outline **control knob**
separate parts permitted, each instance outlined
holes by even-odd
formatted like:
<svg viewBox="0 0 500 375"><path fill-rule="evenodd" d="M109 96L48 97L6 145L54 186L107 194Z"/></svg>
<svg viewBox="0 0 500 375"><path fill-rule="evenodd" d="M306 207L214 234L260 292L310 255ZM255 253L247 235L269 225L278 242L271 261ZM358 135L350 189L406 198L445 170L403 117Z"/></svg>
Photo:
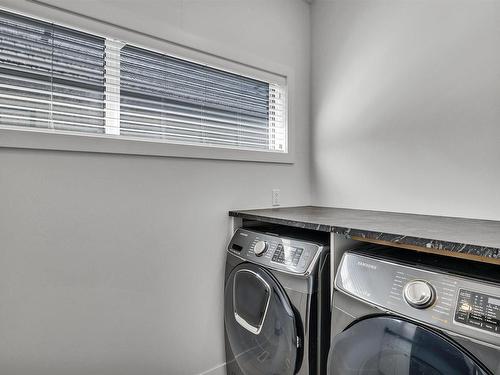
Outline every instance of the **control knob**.
<svg viewBox="0 0 500 375"><path fill-rule="evenodd" d="M430 306L434 303L436 296L435 290L430 284L425 281L421 280L415 280L409 282L405 285L403 294L406 301L409 305L415 308L422 309L426 308Z"/></svg>
<svg viewBox="0 0 500 375"><path fill-rule="evenodd" d="M266 241L264 241L260 240L262 241L257 241L254 246L254 254L257 256L262 256L267 250L268 249L268 245Z"/></svg>

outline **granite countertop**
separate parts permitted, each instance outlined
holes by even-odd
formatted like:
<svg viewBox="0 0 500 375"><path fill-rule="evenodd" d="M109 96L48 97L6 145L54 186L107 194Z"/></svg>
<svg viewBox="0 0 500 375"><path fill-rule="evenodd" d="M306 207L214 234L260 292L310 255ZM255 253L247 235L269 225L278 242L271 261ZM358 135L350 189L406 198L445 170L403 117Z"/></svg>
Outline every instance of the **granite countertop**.
<svg viewBox="0 0 500 375"><path fill-rule="evenodd" d="M390 242L401 245L459 253L454 255L467 255L491 259L496 263L500 261L500 221L459 218L375 211L309 206L279 208L230 211L230 216L321 231L338 233L354 239L364 239L368 241Z"/></svg>

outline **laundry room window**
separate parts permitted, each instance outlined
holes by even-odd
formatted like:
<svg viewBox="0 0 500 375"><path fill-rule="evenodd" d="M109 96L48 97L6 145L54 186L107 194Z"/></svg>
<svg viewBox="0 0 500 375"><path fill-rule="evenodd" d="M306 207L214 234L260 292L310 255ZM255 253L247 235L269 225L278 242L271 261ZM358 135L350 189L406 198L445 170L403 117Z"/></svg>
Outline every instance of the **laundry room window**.
<svg viewBox="0 0 500 375"><path fill-rule="evenodd" d="M73 145L78 139L90 146L89 151L106 151L101 147L106 140L113 140L114 148L121 140L123 153L150 153L144 150L147 144L154 144L152 154L171 155L160 147L186 147L179 156L199 156L197 151L190 155L188 150L203 149L214 154L221 149L227 159L239 152L247 153L243 160L251 159L256 154L285 155L289 153L287 78L283 75L271 73L223 59L197 52L186 57L181 54L147 48L121 39L96 35L44 21L0 10L0 126L0 130L23 130L18 133L44 133L43 143L50 143L48 136L64 135ZM44 148L30 142L34 148Z"/></svg>

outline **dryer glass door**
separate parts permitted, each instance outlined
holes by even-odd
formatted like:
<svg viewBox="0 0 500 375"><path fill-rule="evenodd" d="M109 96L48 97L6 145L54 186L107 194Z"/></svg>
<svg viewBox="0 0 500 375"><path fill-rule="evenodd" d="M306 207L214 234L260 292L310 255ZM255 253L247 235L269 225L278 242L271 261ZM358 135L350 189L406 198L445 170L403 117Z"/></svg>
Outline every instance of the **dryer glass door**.
<svg viewBox="0 0 500 375"><path fill-rule="evenodd" d="M237 365L242 374L249 375L275 374L290 375L295 373L298 355L298 341L295 315L289 301L283 289L271 274L258 266L251 264L241 264L232 271L226 283L225 294L225 324L226 336L233 356L229 359L228 368Z"/></svg>
<svg viewBox="0 0 500 375"><path fill-rule="evenodd" d="M328 367L328 375L367 375L371 374L384 375L487 375L491 374L467 351L444 336L430 329L399 318L388 316L379 316L361 320L348 328L334 338L330 351Z"/></svg>

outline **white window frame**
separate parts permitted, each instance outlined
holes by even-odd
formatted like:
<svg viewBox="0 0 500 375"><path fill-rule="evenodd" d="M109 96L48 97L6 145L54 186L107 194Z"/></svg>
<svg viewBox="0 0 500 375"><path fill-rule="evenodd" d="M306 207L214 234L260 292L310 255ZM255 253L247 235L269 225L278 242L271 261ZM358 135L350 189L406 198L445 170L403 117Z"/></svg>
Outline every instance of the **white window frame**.
<svg viewBox="0 0 500 375"><path fill-rule="evenodd" d="M145 139L127 139L110 133L105 137L97 135L62 131L52 132L45 130L0 127L0 147L105 153L211 159L281 163L294 164L295 149L294 132L291 111L293 104L294 73L291 68L229 49L216 43L204 41L182 34L182 44L125 28L52 7L47 7L27 2L18 3L14 0L6 0L0 8L11 12L15 12L34 18L116 40L122 40L133 45L224 70L268 82L282 85L285 89L287 104L286 118L287 134L287 152L257 151L208 145L196 145L161 142ZM203 44L203 50L195 47Z"/></svg>

